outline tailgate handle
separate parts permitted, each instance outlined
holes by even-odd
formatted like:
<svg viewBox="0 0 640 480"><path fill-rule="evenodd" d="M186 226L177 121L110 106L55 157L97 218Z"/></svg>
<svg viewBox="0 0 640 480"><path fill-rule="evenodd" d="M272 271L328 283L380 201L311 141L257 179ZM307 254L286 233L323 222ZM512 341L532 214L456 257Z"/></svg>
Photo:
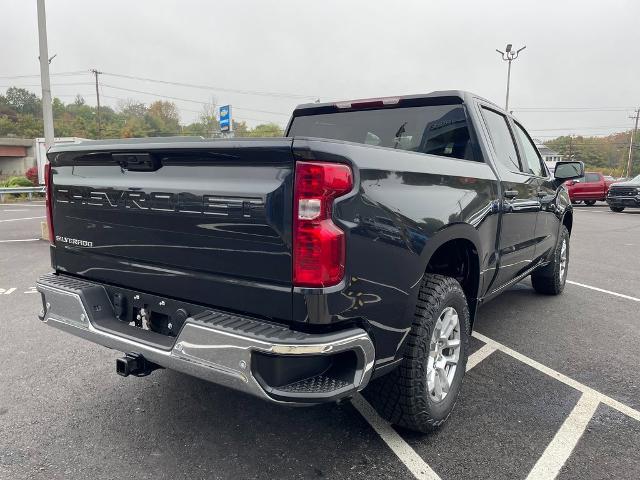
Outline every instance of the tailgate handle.
<svg viewBox="0 0 640 480"><path fill-rule="evenodd" d="M161 166L159 161L148 153L115 153L111 155L115 162L119 164L122 169L133 171L157 171Z"/></svg>

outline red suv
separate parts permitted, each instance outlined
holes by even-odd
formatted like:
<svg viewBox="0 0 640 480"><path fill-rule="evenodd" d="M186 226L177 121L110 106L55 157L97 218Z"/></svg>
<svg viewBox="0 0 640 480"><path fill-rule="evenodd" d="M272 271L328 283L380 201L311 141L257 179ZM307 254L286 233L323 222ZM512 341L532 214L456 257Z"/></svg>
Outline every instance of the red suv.
<svg viewBox="0 0 640 480"><path fill-rule="evenodd" d="M593 172L587 172L584 176L578 179L566 181L565 185L567 188L571 202L575 203L579 201L584 201L586 205L592 206L598 201L605 201L609 187L614 182L606 179L601 173Z"/></svg>

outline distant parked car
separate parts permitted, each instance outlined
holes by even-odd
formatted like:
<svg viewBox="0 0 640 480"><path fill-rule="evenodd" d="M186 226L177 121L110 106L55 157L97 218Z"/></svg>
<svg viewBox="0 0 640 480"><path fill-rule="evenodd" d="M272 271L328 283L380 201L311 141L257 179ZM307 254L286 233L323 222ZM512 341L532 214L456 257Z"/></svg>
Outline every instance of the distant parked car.
<svg viewBox="0 0 640 480"><path fill-rule="evenodd" d="M640 174L634 178L625 182L618 182L612 185L608 192L607 198L606 200L611 210L615 212L622 212L627 207L640 207Z"/></svg>
<svg viewBox="0 0 640 480"><path fill-rule="evenodd" d="M582 177L574 180L570 180L565 183L572 203L576 203L583 200L586 205L590 206L594 205L597 201L606 201L609 186L613 183L613 179L611 180L606 179L601 173L593 172L588 172Z"/></svg>

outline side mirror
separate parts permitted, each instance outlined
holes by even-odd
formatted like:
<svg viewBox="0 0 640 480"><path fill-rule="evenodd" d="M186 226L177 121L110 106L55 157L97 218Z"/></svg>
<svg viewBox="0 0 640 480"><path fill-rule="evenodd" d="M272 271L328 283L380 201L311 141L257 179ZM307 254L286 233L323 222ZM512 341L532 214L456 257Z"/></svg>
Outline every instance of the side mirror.
<svg viewBox="0 0 640 480"><path fill-rule="evenodd" d="M563 182L567 180L571 180L581 178L584 174L584 163L580 161L561 161L556 164L554 174L555 179Z"/></svg>

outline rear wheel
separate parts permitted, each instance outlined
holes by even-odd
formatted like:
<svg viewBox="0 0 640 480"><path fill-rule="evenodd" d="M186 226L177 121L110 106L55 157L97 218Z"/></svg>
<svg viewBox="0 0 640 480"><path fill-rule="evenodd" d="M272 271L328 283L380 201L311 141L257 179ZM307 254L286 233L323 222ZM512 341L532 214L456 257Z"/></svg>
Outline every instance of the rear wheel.
<svg viewBox="0 0 640 480"><path fill-rule="evenodd" d="M406 343L402 362L394 371L372 382L365 391L365 395L384 418L396 425L421 432L431 431L444 423L453 409L461 386L466 366L470 325L469 309L465 295L460 285L455 279L440 275L426 274L422 280L413 323Z"/></svg>
<svg viewBox="0 0 640 480"><path fill-rule="evenodd" d="M610 206L610 210L612 210L614 212L619 213L623 211L625 207L622 207Z"/></svg>
<svg viewBox="0 0 640 480"><path fill-rule="evenodd" d="M535 290L540 293L551 295L557 295L561 293L565 286L569 263L569 233L567 227L562 224L560 231L557 245L553 253L552 261L546 266L533 272L531 276L532 284Z"/></svg>
<svg viewBox="0 0 640 480"><path fill-rule="evenodd" d="M587 206L591 206L595 205L596 201L597 200L586 200L585 203Z"/></svg>

